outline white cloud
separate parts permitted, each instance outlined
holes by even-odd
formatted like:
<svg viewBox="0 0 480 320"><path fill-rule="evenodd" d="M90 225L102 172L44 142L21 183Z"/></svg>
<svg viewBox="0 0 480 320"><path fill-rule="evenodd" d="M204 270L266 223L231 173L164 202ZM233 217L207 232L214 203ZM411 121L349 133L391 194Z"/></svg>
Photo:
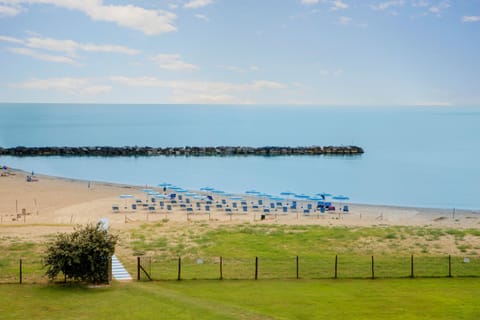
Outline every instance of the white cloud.
<svg viewBox="0 0 480 320"><path fill-rule="evenodd" d="M352 21L352 18L346 16L342 16L338 18L338 23L344 26L348 26Z"/></svg>
<svg viewBox="0 0 480 320"><path fill-rule="evenodd" d="M0 41L10 42L13 43L22 44L24 43L23 40L19 39L13 37L5 36L0 35Z"/></svg>
<svg viewBox="0 0 480 320"><path fill-rule="evenodd" d="M21 11L22 10L18 7L12 6L8 6L0 5L0 17L12 17L18 15Z"/></svg>
<svg viewBox="0 0 480 320"><path fill-rule="evenodd" d="M163 80L153 77L144 77L136 78L120 76L110 77L111 81L134 87L140 87L161 88L170 89L172 94L171 98L172 102L181 103L245 103L245 101L235 95L242 92L242 98L246 93L264 90L276 90L285 88L288 86L278 82L263 80L257 80L250 83L234 83L222 82L200 81L177 81Z"/></svg>
<svg viewBox="0 0 480 320"><path fill-rule="evenodd" d="M329 69L323 69L319 71L320 75L325 76L339 77L343 75L343 70L341 69L327 70Z"/></svg>
<svg viewBox="0 0 480 320"><path fill-rule="evenodd" d="M439 15L445 10L449 8L450 6L450 2L448 1L442 1L436 5L430 7L429 10L432 13Z"/></svg>
<svg viewBox="0 0 480 320"><path fill-rule="evenodd" d="M202 20L206 22L209 22L210 21L208 17L206 15L200 14L195 14L194 16L198 19Z"/></svg>
<svg viewBox="0 0 480 320"><path fill-rule="evenodd" d="M157 55L152 57L149 59L153 61L161 68L171 70L193 70L198 69L198 66L188 63L180 59L180 55L178 54L159 54Z"/></svg>
<svg viewBox="0 0 480 320"><path fill-rule="evenodd" d="M307 5L311 5L316 4L320 1L318 0L301 0L301 3Z"/></svg>
<svg viewBox="0 0 480 320"><path fill-rule="evenodd" d="M404 6L405 2L404 0L393 0L391 1L387 1L383 2L373 5L371 5L372 10L383 11L393 7L400 7Z"/></svg>
<svg viewBox="0 0 480 320"><path fill-rule="evenodd" d="M480 22L480 16L463 16L462 19L463 22Z"/></svg>
<svg viewBox="0 0 480 320"><path fill-rule="evenodd" d="M14 48L9 48L8 50L13 53L32 57L36 59L50 62L63 63L73 64L77 64L77 62L71 58L63 56L52 55L48 54L44 54L34 50L27 48L22 48L16 47Z"/></svg>
<svg viewBox="0 0 480 320"><path fill-rule="evenodd" d="M340 0L334 0L331 9L333 10L337 10L346 9L350 6L349 5L345 3Z"/></svg>
<svg viewBox="0 0 480 320"><path fill-rule="evenodd" d="M134 55L139 53L140 51L123 46L107 44L97 45L99 44L86 43L82 44L72 40L62 40L49 38L33 37L27 38L26 40L0 35L0 41L2 41L21 44L29 48L45 50L48 51L61 52L65 53L71 57L75 56L77 51L96 52L103 52L118 53L130 55Z"/></svg>
<svg viewBox="0 0 480 320"><path fill-rule="evenodd" d="M169 12L160 10L146 9L138 6L130 5L104 5L102 0L12 0L8 3L19 4L48 4L73 10L78 10L84 13L93 20L113 22L121 26L141 31L148 35L154 35L169 32L176 31L176 27L172 24L176 18L176 14Z"/></svg>
<svg viewBox="0 0 480 320"><path fill-rule="evenodd" d="M413 1L412 6L415 7L425 7L429 6L429 2L426 0L420 0L416 1Z"/></svg>
<svg viewBox="0 0 480 320"><path fill-rule="evenodd" d="M255 65L246 68L244 67L235 66L231 65L219 65L218 67L228 71L239 73L254 72L258 71L261 69L257 66L253 66Z"/></svg>
<svg viewBox="0 0 480 320"><path fill-rule="evenodd" d="M68 93L74 95L96 95L107 92L111 90L111 86L105 85L99 85L92 83L92 80L87 78L71 78L66 77L66 78L35 79L29 80L18 84L12 85L15 87L28 89L43 90L49 90L60 91Z"/></svg>
<svg viewBox="0 0 480 320"><path fill-rule="evenodd" d="M191 0L186 3L185 3L184 7L188 9L195 9L207 6L213 3L213 0Z"/></svg>

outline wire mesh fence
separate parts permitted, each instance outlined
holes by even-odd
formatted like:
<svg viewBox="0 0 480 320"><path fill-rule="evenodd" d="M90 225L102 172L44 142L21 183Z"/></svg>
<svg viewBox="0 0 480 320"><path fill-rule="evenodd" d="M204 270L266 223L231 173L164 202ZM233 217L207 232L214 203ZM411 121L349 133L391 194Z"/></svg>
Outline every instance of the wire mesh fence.
<svg viewBox="0 0 480 320"><path fill-rule="evenodd" d="M373 278L402 278L413 277L417 278L440 277L480 277L480 257L476 256L465 257L449 256L365 256L339 255L337 256L311 257L287 257L283 258L259 257L241 258L225 257L183 258L137 257L136 269L133 261L126 263L128 270L134 279L146 281L151 280L248 280L329 279L336 278L340 279ZM45 283L49 281L45 274L45 270L42 259L26 258L18 259L0 258L0 283ZM58 281L63 281L62 275L59 275Z"/></svg>
<svg viewBox="0 0 480 320"><path fill-rule="evenodd" d="M262 257L242 258L217 257L199 258L151 259L150 271L148 275L151 280L159 280L232 279L246 280L271 279L317 279L340 278L346 279L365 278L398 278L415 277L419 278L434 277L480 277L480 257L421 256L417 257L411 256L333 256L329 257L297 257L275 258Z"/></svg>

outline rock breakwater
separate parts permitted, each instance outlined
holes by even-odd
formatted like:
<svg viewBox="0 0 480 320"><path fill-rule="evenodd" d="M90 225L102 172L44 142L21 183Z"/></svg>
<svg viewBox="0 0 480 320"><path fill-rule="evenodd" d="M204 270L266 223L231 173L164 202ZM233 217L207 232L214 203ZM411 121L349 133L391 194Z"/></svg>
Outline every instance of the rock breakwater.
<svg viewBox="0 0 480 320"><path fill-rule="evenodd" d="M343 155L347 156L364 154L364 150L356 146L326 146L286 147L273 146L257 147L233 146L201 147L162 147L135 146L113 147L109 146L77 147L30 147L19 146L10 148L0 148L0 155L17 156L17 157L28 156L91 156L108 157L131 156L288 156L317 155Z"/></svg>

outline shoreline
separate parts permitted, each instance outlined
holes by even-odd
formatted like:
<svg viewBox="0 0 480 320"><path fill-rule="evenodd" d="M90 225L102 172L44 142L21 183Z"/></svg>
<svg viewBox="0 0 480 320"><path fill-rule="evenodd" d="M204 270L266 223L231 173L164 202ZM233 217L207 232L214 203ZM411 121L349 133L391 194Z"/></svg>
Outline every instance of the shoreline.
<svg viewBox="0 0 480 320"><path fill-rule="evenodd" d="M216 210L212 208L212 212L194 211L191 215L183 208L175 205L171 211L157 209L154 213L144 209L130 210L130 200L120 199L119 195L128 193L139 199L148 198L140 189L147 187L161 190L157 187L141 186L49 176L40 174L36 176L39 181L25 182L29 173L18 169L11 169L12 175L0 177L0 234L11 228L18 233L36 234L59 229L71 229L74 225L98 222L100 218L108 218L111 227L118 229L128 229L147 222L165 222L184 225L197 221L205 222L213 227L224 224L240 224L244 223L290 225L314 225L334 227L375 227L404 226L454 228L464 229L473 228L480 228L480 212L475 210L455 210L455 218L451 208L426 208L348 203L350 209L349 213L336 212L323 214L315 213L304 215L303 209L283 214L278 210L261 218L263 212L249 209L248 213L242 215L240 211L227 214L224 209ZM117 204L120 208L116 214L112 210L112 204ZM23 208L26 214L21 215ZM248 196L249 201L254 198Z"/></svg>

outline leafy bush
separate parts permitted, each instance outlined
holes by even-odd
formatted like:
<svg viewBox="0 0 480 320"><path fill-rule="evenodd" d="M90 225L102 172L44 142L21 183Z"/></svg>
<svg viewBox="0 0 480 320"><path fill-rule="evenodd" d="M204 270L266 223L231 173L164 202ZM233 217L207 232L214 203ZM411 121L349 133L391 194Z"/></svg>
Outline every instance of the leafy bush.
<svg viewBox="0 0 480 320"><path fill-rule="evenodd" d="M66 279L70 279L84 281L91 283L108 283L109 279L109 262L114 252L118 237L110 234L103 228L101 222L96 225L90 224L84 227L77 227L74 232L69 234L65 233L59 234L55 240L48 246L44 263L47 269L46 274L52 281L59 273L63 273Z"/></svg>

